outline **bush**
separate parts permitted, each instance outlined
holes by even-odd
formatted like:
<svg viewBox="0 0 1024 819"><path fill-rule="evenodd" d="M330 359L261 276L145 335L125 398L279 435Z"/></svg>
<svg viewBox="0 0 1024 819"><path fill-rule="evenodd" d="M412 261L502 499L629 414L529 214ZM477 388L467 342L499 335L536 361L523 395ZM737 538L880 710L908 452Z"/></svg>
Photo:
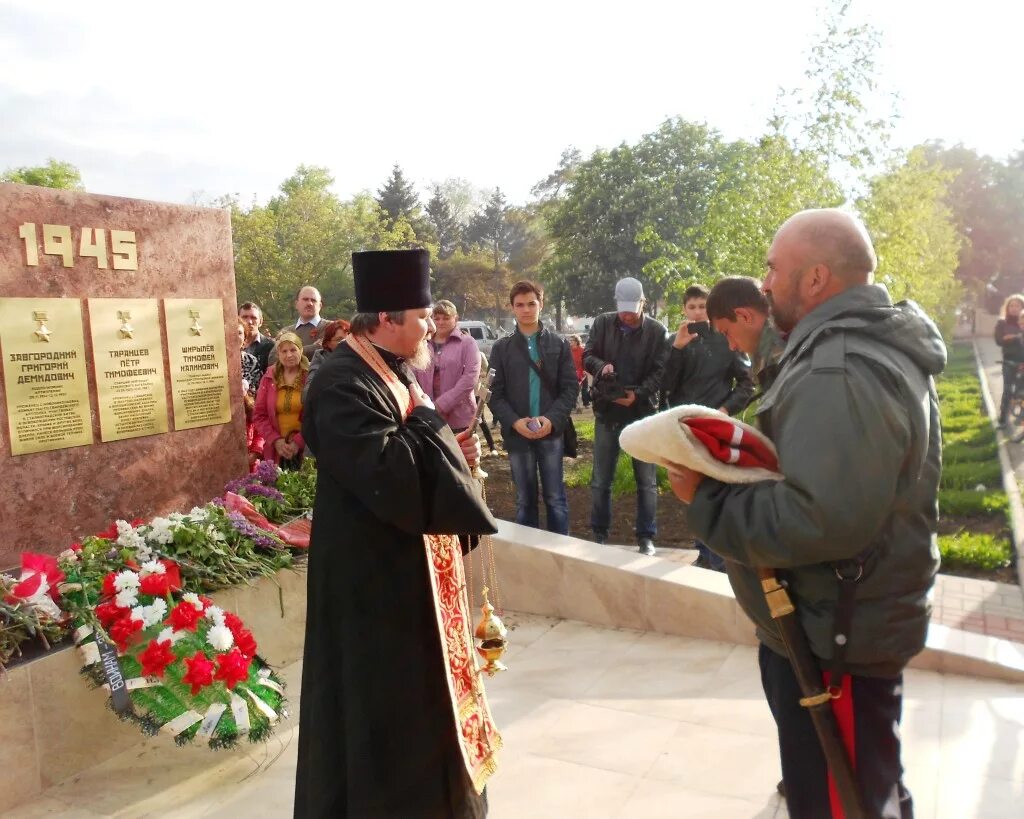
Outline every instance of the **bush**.
<svg viewBox="0 0 1024 819"><path fill-rule="evenodd" d="M950 464L944 467L941 480L940 488L959 490L974 489L979 483L989 488L1001 486L1001 469L998 462L991 462L979 463L966 462Z"/></svg>
<svg viewBox="0 0 1024 819"><path fill-rule="evenodd" d="M946 489L940 490L938 498L940 516L949 517L968 515L988 515L1005 514L1008 507L1008 499L1006 494L1000 491L980 492L969 490L955 490Z"/></svg>
<svg viewBox="0 0 1024 819"><path fill-rule="evenodd" d="M939 550L944 567L954 567L992 570L1008 566L1012 558L1012 550L1007 540L986 534L977 534L966 532L961 532L953 535L938 536Z"/></svg>

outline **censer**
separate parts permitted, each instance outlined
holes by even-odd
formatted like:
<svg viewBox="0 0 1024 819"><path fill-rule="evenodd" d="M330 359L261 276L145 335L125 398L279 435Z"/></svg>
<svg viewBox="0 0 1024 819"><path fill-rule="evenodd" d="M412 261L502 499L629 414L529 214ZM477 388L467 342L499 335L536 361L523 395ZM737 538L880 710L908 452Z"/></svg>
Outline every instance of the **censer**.
<svg viewBox="0 0 1024 819"><path fill-rule="evenodd" d="M476 553L480 554L484 585L481 591L483 602L481 609L481 618L474 631L477 653L487 662L481 670L491 676L508 668L500 661L508 647L507 630L490 601L489 594L493 591L495 602L499 603L493 544L490 536L485 535L480 538L478 548L467 555L467 595L471 604L473 596L473 565ZM471 434L475 431L490 395L490 387L496 372L491 368L487 374L486 381L480 384L478 391L478 407ZM487 473L475 466L472 473L481 481L481 493L486 503L485 480Z"/></svg>

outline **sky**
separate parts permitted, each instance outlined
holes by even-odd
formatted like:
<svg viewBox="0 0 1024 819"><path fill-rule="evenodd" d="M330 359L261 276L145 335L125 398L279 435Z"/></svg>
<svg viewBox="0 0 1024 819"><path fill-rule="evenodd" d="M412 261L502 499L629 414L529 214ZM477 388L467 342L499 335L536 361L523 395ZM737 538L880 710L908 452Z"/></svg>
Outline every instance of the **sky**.
<svg viewBox="0 0 1024 819"><path fill-rule="evenodd" d="M672 115L707 123L732 140L762 134L780 88L799 87L819 22L820 0L728 0L712 3L684 0L463 2L459 0L336 4L298 0L282 3L180 0L172 4L94 0L0 0L0 169L41 164L50 156L77 165L90 192L186 203L235 193L245 202L265 202L300 163L326 166L341 197L382 187L396 161L426 196L432 182L459 176L484 190L500 186L513 204L528 200L531 187L555 167L564 148L573 144L585 153L638 139ZM901 98L893 143L906 148L929 138L963 144L1001 159L1024 146L1024 108L1022 104L1024 4L1010 0L974 0L966 5L917 0L853 0L853 16L882 30L878 81Z"/></svg>

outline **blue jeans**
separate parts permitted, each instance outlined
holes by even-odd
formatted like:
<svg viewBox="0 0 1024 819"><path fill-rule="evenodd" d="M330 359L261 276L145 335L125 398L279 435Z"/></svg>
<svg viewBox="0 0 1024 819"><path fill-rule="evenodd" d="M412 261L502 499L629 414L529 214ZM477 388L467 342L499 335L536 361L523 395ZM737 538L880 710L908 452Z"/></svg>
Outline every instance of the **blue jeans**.
<svg viewBox="0 0 1024 819"><path fill-rule="evenodd" d="M593 454L591 527L596 536L607 536L611 518L611 488L620 451L619 436L625 424L620 422L612 422L596 419ZM631 459L637 486L636 533L637 538L655 538L657 531L656 521L657 499L657 474L655 465Z"/></svg>
<svg viewBox="0 0 1024 819"><path fill-rule="evenodd" d="M516 523L539 529L538 490L538 470L546 511L547 531L567 535L569 527L568 505L563 476L563 439L561 434L553 434L544 439L518 442L515 451L509 450L511 473L516 493ZM519 450L523 442L526 449Z"/></svg>
<svg viewBox="0 0 1024 819"><path fill-rule="evenodd" d="M700 556L703 560L705 567L718 572L726 572L725 563L724 559L709 549L709 547L699 540L695 540L695 544Z"/></svg>

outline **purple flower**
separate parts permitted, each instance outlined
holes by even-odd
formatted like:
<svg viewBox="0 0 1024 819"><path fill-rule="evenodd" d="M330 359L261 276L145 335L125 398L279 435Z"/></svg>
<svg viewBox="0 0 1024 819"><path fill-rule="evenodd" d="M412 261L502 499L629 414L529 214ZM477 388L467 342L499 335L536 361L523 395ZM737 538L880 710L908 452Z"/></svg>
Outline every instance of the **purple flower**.
<svg viewBox="0 0 1024 819"><path fill-rule="evenodd" d="M223 497L218 497L211 499L210 503L219 507L224 508L225 506L225 501Z"/></svg>
<svg viewBox="0 0 1024 819"><path fill-rule="evenodd" d="M233 528L243 536L253 541L256 546L265 548L276 549L281 548L281 543L272 537L265 531L246 520L243 515L237 512L228 512L228 518Z"/></svg>
<svg viewBox="0 0 1024 819"><path fill-rule="evenodd" d="M278 467L271 461L264 460L259 462L253 476L261 483L267 486L272 486L276 484L278 476Z"/></svg>
<svg viewBox="0 0 1024 819"><path fill-rule="evenodd" d="M225 485L224 490L225 494L229 493L240 494L247 484L247 479L241 478L230 481Z"/></svg>
<svg viewBox="0 0 1024 819"><path fill-rule="evenodd" d="M284 495L276 489L269 486L257 485L248 486L244 488L245 494L250 496L257 495L281 502L285 500Z"/></svg>

